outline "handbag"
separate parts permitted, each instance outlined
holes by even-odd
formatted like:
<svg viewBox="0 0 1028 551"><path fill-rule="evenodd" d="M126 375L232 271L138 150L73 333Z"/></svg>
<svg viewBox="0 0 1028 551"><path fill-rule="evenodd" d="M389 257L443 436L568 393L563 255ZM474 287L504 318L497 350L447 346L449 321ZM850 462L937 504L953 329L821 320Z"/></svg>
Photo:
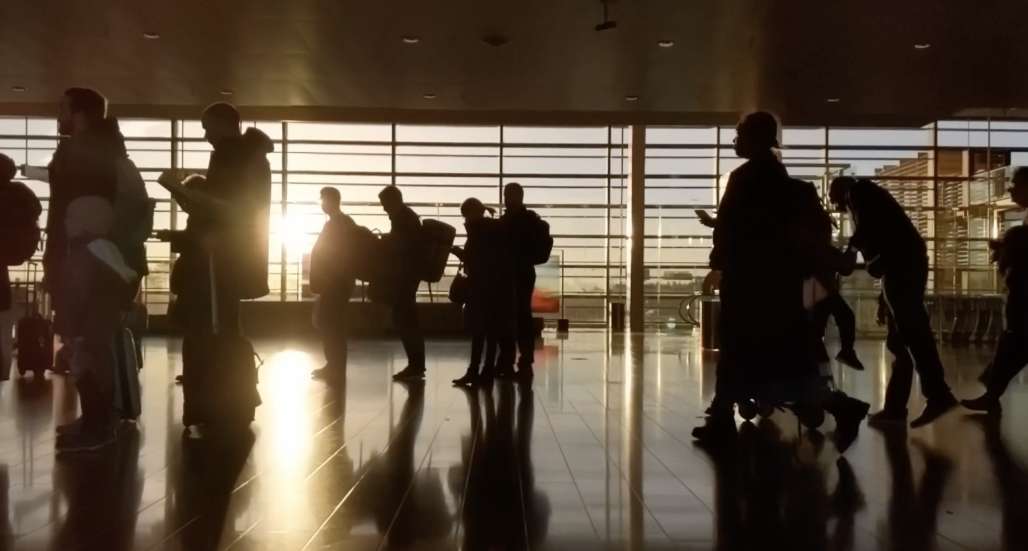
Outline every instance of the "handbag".
<svg viewBox="0 0 1028 551"><path fill-rule="evenodd" d="M470 279L464 271L462 262L459 267L457 273L454 277L451 283L448 294L450 301L456 304L463 305L467 303L470 297Z"/></svg>

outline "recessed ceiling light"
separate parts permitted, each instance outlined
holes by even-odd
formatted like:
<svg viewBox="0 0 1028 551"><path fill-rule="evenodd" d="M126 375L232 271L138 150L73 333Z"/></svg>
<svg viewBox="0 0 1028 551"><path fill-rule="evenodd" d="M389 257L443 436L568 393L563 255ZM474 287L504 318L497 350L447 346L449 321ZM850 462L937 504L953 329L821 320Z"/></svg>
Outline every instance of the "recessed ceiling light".
<svg viewBox="0 0 1028 551"><path fill-rule="evenodd" d="M15 85L11 87L11 92L21 93L26 91L26 87L19 85Z"/></svg>
<svg viewBox="0 0 1028 551"><path fill-rule="evenodd" d="M406 35L402 37L403 43L412 45L420 43L420 37L412 35Z"/></svg>
<svg viewBox="0 0 1028 551"><path fill-rule="evenodd" d="M670 48L674 46L676 41L668 39L658 40L657 45L662 48Z"/></svg>
<svg viewBox="0 0 1028 551"><path fill-rule="evenodd" d="M231 96L235 93L232 90L228 89L223 89L218 93L223 96Z"/></svg>
<svg viewBox="0 0 1028 551"><path fill-rule="evenodd" d="M932 44L926 42L924 43L915 43L913 47L917 50L925 50L931 48Z"/></svg>
<svg viewBox="0 0 1028 551"><path fill-rule="evenodd" d="M433 93L424 93L423 98L427 100L432 100L436 99L437 95Z"/></svg>
<svg viewBox="0 0 1028 551"><path fill-rule="evenodd" d="M624 99L628 102L636 102L639 100L639 96L635 95L626 95Z"/></svg>
<svg viewBox="0 0 1028 551"><path fill-rule="evenodd" d="M829 97L831 98L827 98L826 101L828 103L840 103L841 101L841 99L836 97Z"/></svg>
<svg viewBox="0 0 1028 551"><path fill-rule="evenodd" d="M144 32L143 35L144 38L150 40L155 40L159 39L161 35L159 33L155 32Z"/></svg>
<svg viewBox="0 0 1028 551"><path fill-rule="evenodd" d="M499 34L488 34L490 35L483 36L481 40L485 44L494 47L501 47L507 44L509 40L506 36Z"/></svg>

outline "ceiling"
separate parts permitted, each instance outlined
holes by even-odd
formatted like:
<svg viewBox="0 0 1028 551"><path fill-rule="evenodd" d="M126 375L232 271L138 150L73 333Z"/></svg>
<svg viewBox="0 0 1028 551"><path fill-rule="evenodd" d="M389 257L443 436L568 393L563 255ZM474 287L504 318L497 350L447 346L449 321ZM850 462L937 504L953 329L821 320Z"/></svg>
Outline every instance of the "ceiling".
<svg viewBox="0 0 1028 551"><path fill-rule="evenodd" d="M911 122L973 111L1028 117L1028 1L1012 0L610 0L610 15L618 27L600 33L593 28L602 18L601 0L320 0L3 0L0 4L0 113L49 114L62 89L72 85L90 85L107 94L119 115L195 116L198 106L227 98L255 117L520 122L685 122L733 120L739 112L759 108L774 109L788 124ZM508 44L496 48L481 42L486 34L508 37ZM421 38L417 45L404 44L405 34ZM670 49L656 45L662 38L676 42ZM159 33L160 39L144 39L144 33Z"/></svg>

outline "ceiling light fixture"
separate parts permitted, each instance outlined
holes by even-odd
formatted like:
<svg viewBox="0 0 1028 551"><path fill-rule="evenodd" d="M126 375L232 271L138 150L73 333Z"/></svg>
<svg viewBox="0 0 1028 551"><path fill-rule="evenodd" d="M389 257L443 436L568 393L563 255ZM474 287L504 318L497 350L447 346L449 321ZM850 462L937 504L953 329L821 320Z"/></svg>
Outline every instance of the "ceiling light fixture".
<svg viewBox="0 0 1028 551"><path fill-rule="evenodd" d="M424 93L423 98L427 100L432 100L436 99L437 95L433 93Z"/></svg>
<svg viewBox="0 0 1028 551"><path fill-rule="evenodd" d="M840 103L841 101L841 99L836 97L829 97L831 98L827 98L826 101L828 103Z"/></svg>
<svg viewBox="0 0 1028 551"><path fill-rule="evenodd" d="M670 48L674 46L676 41L668 39L658 40L657 45L662 48Z"/></svg>
<svg viewBox="0 0 1028 551"><path fill-rule="evenodd" d="M232 90L228 89L223 89L218 93L223 96L231 96L235 93Z"/></svg>
<svg viewBox="0 0 1028 551"><path fill-rule="evenodd" d="M145 32L143 33L143 37L148 40L156 40L160 38L161 36L159 33L150 31L152 32Z"/></svg>
<svg viewBox="0 0 1028 551"><path fill-rule="evenodd" d="M635 95L626 95L624 99L628 102L636 102L639 100L639 96Z"/></svg>
<svg viewBox="0 0 1028 551"><path fill-rule="evenodd" d="M490 34L482 37L482 42L487 45L494 47L501 47L505 45L509 42L509 39L505 36L498 34Z"/></svg>
<svg viewBox="0 0 1028 551"><path fill-rule="evenodd" d="M402 37L403 43L411 45L417 44L421 41L420 37L412 35L406 35Z"/></svg>
<svg viewBox="0 0 1028 551"><path fill-rule="evenodd" d="M922 43L915 43L913 47L917 50L925 50L930 49L932 45L929 43L926 42Z"/></svg>
<svg viewBox="0 0 1028 551"><path fill-rule="evenodd" d="M19 85L15 85L11 87L11 91L17 93L22 93L26 91L26 87Z"/></svg>

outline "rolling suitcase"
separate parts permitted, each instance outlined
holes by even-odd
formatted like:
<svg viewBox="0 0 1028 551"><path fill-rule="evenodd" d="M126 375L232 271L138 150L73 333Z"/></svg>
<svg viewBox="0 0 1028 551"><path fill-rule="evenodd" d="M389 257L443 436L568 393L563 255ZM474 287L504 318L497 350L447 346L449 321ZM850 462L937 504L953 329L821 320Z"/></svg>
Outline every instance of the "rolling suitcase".
<svg viewBox="0 0 1028 551"><path fill-rule="evenodd" d="M32 371L37 378L41 378L47 369L52 368L54 355L53 344L53 334L51 322L40 312L40 301L41 287L37 283L28 292L33 297L26 301L26 315L17 322L15 330L16 335L15 344L17 352L17 368L20 375L24 375Z"/></svg>
<svg viewBox="0 0 1028 551"><path fill-rule="evenodd" d="M139 364L137 360L135 340L130 329L122 327L113 341L115 363L114 386L114 404L116 413L120 419L134 421L141 417L141 386L139 378Z"/></svg>

